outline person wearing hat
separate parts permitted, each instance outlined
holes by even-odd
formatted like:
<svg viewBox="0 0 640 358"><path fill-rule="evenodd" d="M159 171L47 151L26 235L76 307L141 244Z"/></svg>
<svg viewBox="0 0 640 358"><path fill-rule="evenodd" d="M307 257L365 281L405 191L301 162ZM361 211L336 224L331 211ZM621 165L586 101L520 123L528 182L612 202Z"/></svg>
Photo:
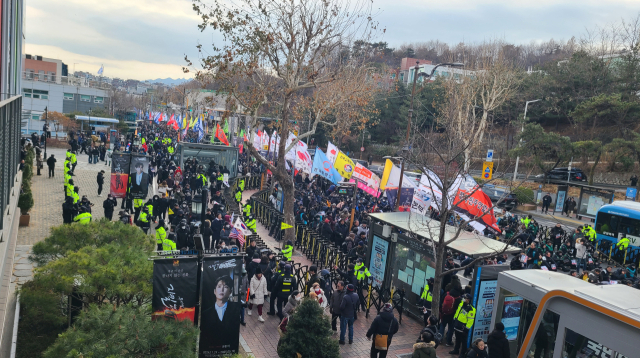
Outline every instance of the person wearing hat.
<svg viewBox="0 0 640 358"><path fill-rule="evenodd" d="M435 340L434 336L432 332L423 330L420 335L420 339L417 343L413 345L413 352L411 358L437 358L436 352L436 348L437 344Z"/></svg>
<svg viewBox="0 0 640 358"><path fill-rule="evenodd" d="M340 306L341 315L340 320L340 335L339 344L345 344L345 339L347 326L349 330L349 344L353 344L353 325L355 318L358 305L358 296L355 292L356 288L353 284L348 284L346 289L346 293L342 299Z"/></svg>
<svg viewBox="0 0 640 358"><path fill-rule="evenodd" d="M286 264L284 268L284 273L278 279L274 287L274 290L277 294L277 314L280 319L284 318L282 310L282 305L284 301L288 300L289 296L297 286L296 278L292 274L292 267L290 264Z"/></svg>
<svg viewBox="0 0 640 358"><path fill-rule="evenodd" d="M492 358L510 358L510 349L509 342L505 333L504 332L505 328L503 322L496 322L494 329L488 336L486 344L492 348L490 348L489 357Z"/></svg>
<svg viewBox="0 0 640 358"><path fill-rule="evenodd" d="M75 216L73 221L84 225L89 223L90 222L92 217L90 213L87 212L85 207L81 206L80 205L78 212L80 213L76 216Z"/></svg>
<svg viewBox="0 0 640 358"><path fill-rule="evenodd" d="M98 197L99 197L103 196L101 194L103 189L104 181L104 176L105 172L106 171L102 170L98 173L97 177L98 191Z"/></svg>
<svg viewBox="0 0 640 358"><path fill-rule="evenodd" d="M371 274L365 265L362 258L358 258L354 267L356 278L358 282L357 293L360 298L361 308L362 306L362 311L366 310L366 303L364 295L361 289L367 287Z"/></svg>
<svg viewBox="0 0 640 358"><path fill-rule="evenodd" d="M455 345L453 350L448 353L455 355L459 354L461 358L465 357L467 346L467 338L469 330L473 326L475 318L476 310L471 304L471 294L464 294L453 318L455 335Z"/></svg>
<svg viewBox="0 0 640 358"><path fill-rule="evenodd" d="M155 230L157 249L159 251L163 250L163 245L167 235L166 233L164 220L160 219L158 225Z"/></svg>
<svg viewBox="0 0 640 358"><path fill-rule="evenodd" d="M368 341L373 339L370 353L370 357L383 358L387 357L388 347L390 346L393 335L398 332L399 326L397 319L393 316L393 306L389 303L385 303L381 311L371 324L366 334ZM384 340L384 336L386 336L386 343ZM380 348L386 348L384 349L378 349Z"/></svg>

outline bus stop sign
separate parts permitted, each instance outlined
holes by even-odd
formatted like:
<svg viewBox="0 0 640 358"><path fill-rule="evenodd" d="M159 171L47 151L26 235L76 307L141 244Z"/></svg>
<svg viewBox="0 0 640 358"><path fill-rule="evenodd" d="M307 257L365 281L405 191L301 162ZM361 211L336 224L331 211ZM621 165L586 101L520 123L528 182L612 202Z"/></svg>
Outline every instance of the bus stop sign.
<svg viewBox="0 0 640 358"><path fill-rule="evenodd" d="M633 187L628 187L626 191L626 198L631 200L635 200L637 193L637 189Z"/></svg>

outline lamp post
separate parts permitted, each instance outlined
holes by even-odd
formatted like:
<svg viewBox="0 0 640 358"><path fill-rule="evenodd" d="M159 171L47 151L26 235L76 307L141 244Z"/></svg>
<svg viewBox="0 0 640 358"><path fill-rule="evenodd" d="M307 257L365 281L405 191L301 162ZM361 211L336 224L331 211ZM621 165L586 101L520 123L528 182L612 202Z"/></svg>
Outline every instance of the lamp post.
<svg viewBox="0 0 640 358"><path fill-rule="evenodd" d="M394 160L392 159L399 160L401 163L401 169L399 182L398 189L395 206L396 211L397 211L399 207L400 197L402 186L404 171L404 161L405 163L404 157L398 157L384 156L383 159L387 159Z"/></svg>
<svg viewBox="0 0 640 358"><path fill-rule="evenodd" d="M521 131L521 134L524 130L524 126L526 122L526 116L529 102L530 103L532 103L540 101L540 99L536 99L536 100L527 101L525 105L524 116L523 123ZM519 164L519 156L517 156L514 173L512 180L516 181L517 177L517 173ZM519 145L521 144L522 140L522 138L520 138Z"/></svg>
<svg viewBox="0 0 640 358"><path fill-rule="evenodd" d="M45 140L44 147L44 159L46 162L47 156L47 148L48 130L48 106L46 106L44 111L45 113L45 125L47 129L47 131L44 131Z"/></svg>

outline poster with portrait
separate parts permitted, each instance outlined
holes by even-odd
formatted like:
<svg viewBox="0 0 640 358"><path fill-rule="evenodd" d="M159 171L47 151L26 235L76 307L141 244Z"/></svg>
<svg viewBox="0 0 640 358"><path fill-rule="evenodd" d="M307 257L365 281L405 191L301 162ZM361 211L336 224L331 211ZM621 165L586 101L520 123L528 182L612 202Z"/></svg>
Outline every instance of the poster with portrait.
<svg viewBox="0 0 640 358"><path fill-rule="evenodd" d="M114 153L112 156L111 179L110 182L110 194L115 198L125 198L127 190L127 185L130 169L130 154L120 153Z"/></svg>
<svg viewBox="0 0 640 358"><path fill-rule="evenodd" d="M374 235L373 238L370 265L369 270L372 274L373 284L376 287L382 287L384 279L387 262L388 252L389 243L378 236Z"/></svg>
<svg viewBox="0 0 640 358"><path fill-rule="evenodd" d="M149 157L136 155L132 155L130 165L130 192L134 199L145 199L148 193L149 179Z"/></svg>
<svg viewBox="0 0 640 358"><path fill-rule="evenodd" d="M198 300L197 293L197 275L198 265L197 258L184 258L180 259L158 259L154 260L153 274L152 319L167 319L181 321L187 319L194 322L195 314L195 308Z"/></svg>
<svg viewBox="0 0 640 358"><path fill-rule="evenodd" d="M222 256L218 257L204 257L203 262L201 289L200 339L199 348L199 358L206 358L230 355L238 353L239 344L241 303L239 290L240 286L243 260L243 256Z"/></svg>

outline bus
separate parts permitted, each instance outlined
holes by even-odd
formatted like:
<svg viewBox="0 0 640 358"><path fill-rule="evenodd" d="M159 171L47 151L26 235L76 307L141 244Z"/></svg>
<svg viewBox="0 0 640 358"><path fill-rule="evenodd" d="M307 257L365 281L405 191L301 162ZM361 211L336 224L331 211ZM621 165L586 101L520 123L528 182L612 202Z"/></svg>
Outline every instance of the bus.
<svg viewBox="0 0 640 358"><path fill-rule="evenodd" d="M619 242L617 241L625 235L630 241L630 245L640 248L640 203L629 201L615 201L612 203L601 207L598 211L596 217L595 228L598 240L608 240L614 242Z"/></svg>

